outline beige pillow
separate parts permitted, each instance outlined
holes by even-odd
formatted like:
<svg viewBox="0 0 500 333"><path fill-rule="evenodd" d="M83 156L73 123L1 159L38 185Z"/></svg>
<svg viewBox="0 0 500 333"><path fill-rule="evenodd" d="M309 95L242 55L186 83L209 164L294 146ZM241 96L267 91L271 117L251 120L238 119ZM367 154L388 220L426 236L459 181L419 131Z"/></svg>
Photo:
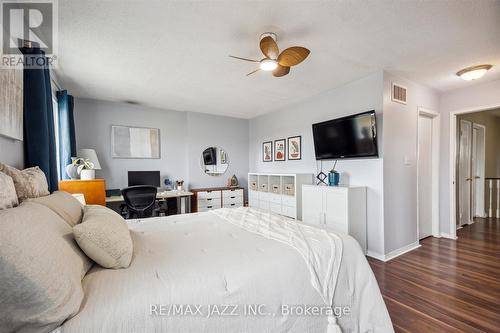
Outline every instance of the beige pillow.
<svg viewBox="0 0 500 333"><path fill-rule="evenodd" d="M33 199L29 199L30 202L35 202L43 205L49 208L59 215L62 218L72 227L81 222L83 214L83 205L74 197L69 193L60 191L56 191L50 195Z"/></svg>
<svg viewBox="0 0 500 333"><path fill-rule="evenodd" d="M0 211L0 332L49 332L57 327L66 319L73 316L79 311L84 295L82 285L82 279L92 264L91 260L83 253L73 239L71 227L49 208L39 204L29 202L25 202L17 207Z"/></svg>
<svg viewBox="0 0 500 333"><path fill-rule="evenodd" d="M103 267L108 268L125 268L129 266L132 258L133 248L133 244L128 227L124 219L117 213L103 206L93 205L88 205L84 207L84 216L81 224L76 225L73 229L73 233L76 240L81 249L93 260Z"/></svg>
<svg viewBox="0 0 500 333"><path fill-rule="evenodd" d="M0 210L3 209L10 208L14 207L18 205L18 200L14 183L12 178L4 173L0 172Z"/></svg>
<svg viewBox="0 0 500 333"><path fill-rule="evenodd" d="M49 195L48 185L46 177L39 167L33 167L22 170L19 170L13 167L0 163L0 171L8 175L13 179L19 201L21 202L26 199L39 197Z"/></svg>

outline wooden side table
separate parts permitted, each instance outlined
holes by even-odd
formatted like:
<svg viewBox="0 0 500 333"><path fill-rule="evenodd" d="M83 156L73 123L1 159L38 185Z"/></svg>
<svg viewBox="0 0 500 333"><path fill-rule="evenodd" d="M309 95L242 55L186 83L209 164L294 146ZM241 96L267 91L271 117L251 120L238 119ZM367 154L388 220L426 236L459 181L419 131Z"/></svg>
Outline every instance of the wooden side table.
<svg viewBox="0 0 500 333"><path fill-rule="evenodd" d="M95 179L93 180L63 180L59 182L59 190L67 192L72 194L77 193L81 193L84 195L86 203L89 204L106 205L105 184L105 179Z"/></svg>

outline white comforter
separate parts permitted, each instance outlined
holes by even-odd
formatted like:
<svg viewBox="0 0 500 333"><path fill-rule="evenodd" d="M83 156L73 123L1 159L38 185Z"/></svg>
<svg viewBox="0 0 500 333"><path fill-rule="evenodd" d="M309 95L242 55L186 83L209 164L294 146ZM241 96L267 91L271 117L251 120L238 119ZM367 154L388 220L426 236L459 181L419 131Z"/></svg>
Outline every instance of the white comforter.
<svg viewBox="0 0 500 333"><path fill-rule="evenodd" d="M320 294L311 282L311 272L303 257L297 249L285 243L249 231L219 215L209 212L150 219L130 224L134 243L134 258L129 269L113 270L94 267L83 280L85 296L81 311L61 326L62 332L302 332L327 332L327 307ZM393 332L391 321L372 272L357 243L349 236L337 235L342 242L342 255L333 300L335 313L342 312L337 321L343 332Z"/></svg>

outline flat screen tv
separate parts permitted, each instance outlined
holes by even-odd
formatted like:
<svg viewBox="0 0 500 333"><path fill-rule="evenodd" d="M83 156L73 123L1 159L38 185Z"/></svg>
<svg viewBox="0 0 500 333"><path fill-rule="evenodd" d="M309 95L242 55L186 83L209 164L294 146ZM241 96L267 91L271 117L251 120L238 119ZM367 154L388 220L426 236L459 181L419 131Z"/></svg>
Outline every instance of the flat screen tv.
<svg viewBox="0 0 500 333"><path fill-rule="evenodd" d="M335 159L359 158L370 157L378 157L376 122L375 110L361 113L318 123L312 125L316 160Z"/></svg>

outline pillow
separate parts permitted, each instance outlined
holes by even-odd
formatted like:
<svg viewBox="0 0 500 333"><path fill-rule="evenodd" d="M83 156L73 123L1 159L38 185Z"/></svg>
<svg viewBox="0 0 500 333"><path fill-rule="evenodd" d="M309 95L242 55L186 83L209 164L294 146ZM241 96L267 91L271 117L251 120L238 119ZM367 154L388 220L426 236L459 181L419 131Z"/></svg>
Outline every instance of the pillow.
<svg viewBox="0 0 500 333"><path fill-rule="evenodd" d="M33 167L22 170L19 170L13 167L0 163L0 171L8 175L13 179L17 194L20 202L28 198L34 198L49 195L47 179L39 167Z"/></svg>
<svg viewBox="0 0 500 333"><path fill-rule="evenodd" d="M74 197L69 193L60 191L56 191L50 195L33 199L29 199L29 201L41 204L49 208L56 213L63 219L72 227L81 222L83 214L83 205Z"/></svg>
<svg viewBox="0 0 500 333"><path fill-rule="evenodd" d="M0 210L3 209L10 208L14 207L18 205L18 200L14 183L11 177L1 172L0 173Z"/></svg>
<svg viewBox="0 0 500 333"><path fill-rule="evenodd" d="M95 205L88 205L84 207L84 213L82 223L73 227L73 233L76 240L81 249L93 260L103 267L108 268L125 268L129 266L132 258L133 248L132 241L128 227L124 219L114 211L103 206Z"/></svg>
<svg viewBox="0 0 500 333"><path fill-rule="evenodd" d="M79 311L84 295L82 284L82 279L92 264L90 260L79 248L73 239L71 227L55 213L44 205L24 201L20 206L0 211L0 324L0 332L50 332L68 318L73 316Z"/></svg>

